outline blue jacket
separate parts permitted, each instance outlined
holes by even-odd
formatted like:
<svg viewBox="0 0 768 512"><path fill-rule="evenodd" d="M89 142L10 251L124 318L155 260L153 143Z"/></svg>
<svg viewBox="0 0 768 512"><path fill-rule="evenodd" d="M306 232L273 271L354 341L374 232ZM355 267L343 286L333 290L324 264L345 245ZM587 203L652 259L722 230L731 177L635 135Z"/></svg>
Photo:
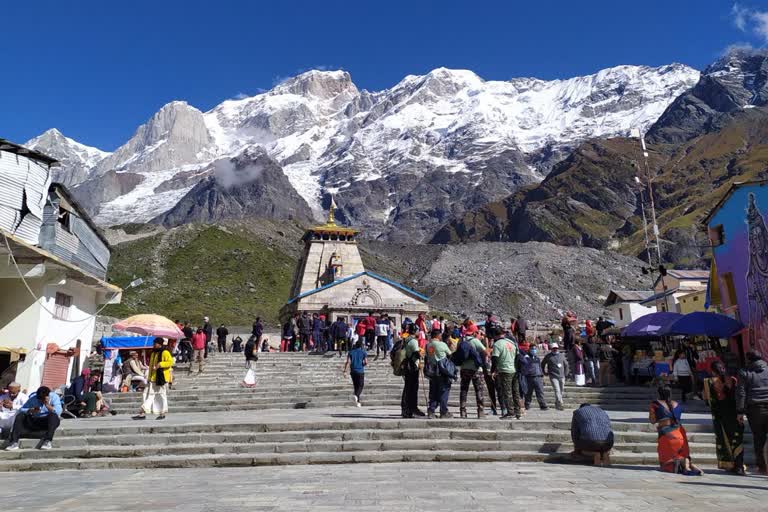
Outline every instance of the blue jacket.
<svg viewBox="0 0 768 512"><path fill-rule="evenodd" d="M543 377L543 372L541 366L541 362L537 355L532 355L528 352L521 352L521 356L520 360L521 364L521 374L527 377Z"/></svg>
<svg viewBox="0 0 768 512"><path fill-rule="evenodd" d="M44 417L50 414L48 410L38 398L34 392L20 410L20 412L25 413L34 408L39 408L41 411L33 416L37 417ZM50 402L54 409L56 416L61 415L62 411L62 405L59 397L56 393L52 392L49 394Z"/></svg>

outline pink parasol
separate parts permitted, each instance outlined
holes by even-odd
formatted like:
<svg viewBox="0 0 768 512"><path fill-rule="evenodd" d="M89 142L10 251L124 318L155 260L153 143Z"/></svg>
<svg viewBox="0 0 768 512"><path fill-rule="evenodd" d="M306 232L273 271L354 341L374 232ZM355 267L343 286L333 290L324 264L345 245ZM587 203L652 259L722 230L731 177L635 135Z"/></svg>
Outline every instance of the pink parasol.
<svg viewBox="0 0 768 512"><path fill-rule="evenodd" d="M142 335L149 336L167 337L173 339L180 339L184 337L183 333L173 321L160 315L152 314L138 314L120 321L112 326L113 330L130 332Z"/></svg>

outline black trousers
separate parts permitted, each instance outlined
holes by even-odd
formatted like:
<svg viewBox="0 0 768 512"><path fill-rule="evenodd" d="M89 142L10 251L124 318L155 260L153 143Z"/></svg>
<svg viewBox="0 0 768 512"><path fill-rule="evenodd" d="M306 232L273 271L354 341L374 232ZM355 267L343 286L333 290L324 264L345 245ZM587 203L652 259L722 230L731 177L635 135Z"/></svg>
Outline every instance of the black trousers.
<svg viewBox="0 0 768 512"><path fill-rule="evenodd" d="M354 395L359 399L362 393L364 386L364 373L351 372L350 373L353 384L354 391Z"/></svg>
<svg viewBox="0 0 768 512"><path fill-rule="evenodd" d="M679 386L682 392L682 402L687 402L687 396L692 390L692 376L678 376L678 382Z"/></svg>
<svg viewBox="0 0 768 512"><path fill-rule="evenodd" d="M55 414L51 414L41 417L34 417L24 413L18 413L15 418L13 428L10 437L10 443L17 443L21 437L40 437L46 441L52 441L56 430L60 424L60 418Z"/></svg>
<svg viewBox="0 0 768 512"><path fill-rule="evenodd" d="M190 341L185 339L181 341L179 346L181 353L182 363L187 363L192 361L193 349Z"/></svg>
<svg viewBox="0 0 768 512"><path fill-rule="evenodd" d="M208 356L209 349L210 337L206 336L206 340L204 350L204 358L207 358Z"/></svg>
<svg viewBox="0 0 768 512"><path fill-rule="evenodd" d="M365 340L366 346L368 350L372 350L374 346L375 342L375 331L372 329L370 329L365 331Z"/></svg>
<svg viewBox="0 0 768 512"><path fill-rule="evenodd" d="M539 407L543 409L547 407L546 401L544 397L543 382L543 378L534 376L521 376L521 378L526 380L527 386L525 396L525 404L526 410L530 406L533 394L535 392Z"/></svg>
<svg viewBox="0 0 768 512"><path fill-rule="evenodd" d="M218 352L227 352L227 347L226 338L218 338Z"/></svg>
<svg viewBox="0 0 768 512"><path fill-rule="evenodd" d="M492 409L496 410L498 405L497 402L497 385L490 372L484 372L484 378L488 392L490 403Z"/></svg>
<svg viewBox="0 0 768 512"><path fill-rule="evenodd" d="M404 387L401 400L401 408L403 416L409 417L413 415L418 408L419 375L418 369L415 371L406 371L404 374Z"/></svg>
<svg viewBox="0 0 768 512"><path fill-rule="evenodd" d="M768 404L755 405L747 406L747 416L753 437L753 442L755 453L755 457L758 468L762 470L766 470L766 462L764 450L766 443L766 438L768 434Z"/></svg>
<svg viewBox="0 0 768 512"><path fill-rule="evenodd" d="M300 346L299 350L304 351L308 350L310 341L310 333L308 332L303 332L301 333L300 334Z"/></svg>
<svg viewBox="0 0 768 512"><path fill-rule="evenodd" d="M387 343L387 336L377 336L376 339L376 355L379 356L380 352L384 352L386 355L387 349L386 345Z"/></svg>

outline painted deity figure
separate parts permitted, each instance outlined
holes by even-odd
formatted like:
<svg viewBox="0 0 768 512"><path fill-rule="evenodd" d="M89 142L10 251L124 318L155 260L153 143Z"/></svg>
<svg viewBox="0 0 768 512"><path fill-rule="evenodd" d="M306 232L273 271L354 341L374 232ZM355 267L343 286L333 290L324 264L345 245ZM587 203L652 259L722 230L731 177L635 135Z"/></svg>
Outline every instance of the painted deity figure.
<svg viewBox="0 0 768 512"><path fill-rule="evenodd" d="M765 220L757 207L754 194L750 193L748 201L747 218L749 246L748 251L749 261L746 279L747 283L749 323L754 330L755 339L759 339L768 332L768 231Z"/></svg>
<svg viewBox="0 0 768 512"><path fill-rule="evenodd" d="M336 252L333 252L331 256L330 263L331 273L334 280L340 279L342 276L343 266L341 258Z"/></svg>

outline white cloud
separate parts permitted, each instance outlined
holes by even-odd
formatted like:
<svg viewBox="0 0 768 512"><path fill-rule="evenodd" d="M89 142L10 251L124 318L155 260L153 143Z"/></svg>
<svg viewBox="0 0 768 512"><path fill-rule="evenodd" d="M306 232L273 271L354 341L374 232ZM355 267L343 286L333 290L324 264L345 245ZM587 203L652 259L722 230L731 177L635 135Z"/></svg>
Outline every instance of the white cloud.
<svg viewBox="0 0 768 512"><path fill-rule="evenodd" d="M768 44L768 10L763 12L753 12L752 17L754 25L752 30Z"/></svg>
<svg viewBox="0 0 768 512"><path fill-rule="evenodd" d="M747 31L747 25L748 19L750 15L750 10L744 7L737 3L734 3L731 12L733 16L734 23L739 30L743 31Z"/></svg>
<svg viewBox="0 0 768 512"><path fill-rule="evenodd" d="M764 42L768 44L768 11L761 11L746 7L738 3L734 3L731 10L734 25L743 32L754 34Z"/></svg>

